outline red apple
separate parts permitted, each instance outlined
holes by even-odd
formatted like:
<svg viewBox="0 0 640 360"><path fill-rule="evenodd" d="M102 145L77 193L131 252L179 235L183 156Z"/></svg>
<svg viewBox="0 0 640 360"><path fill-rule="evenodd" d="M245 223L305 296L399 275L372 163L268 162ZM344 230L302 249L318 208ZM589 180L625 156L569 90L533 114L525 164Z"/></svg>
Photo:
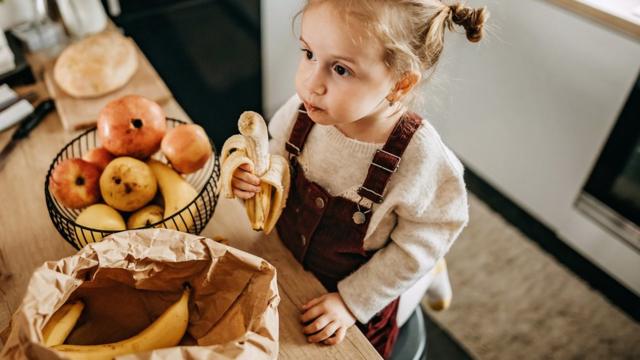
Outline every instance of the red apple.
<svg viewBox="0 0 640 360"><path fill-rule="evenodd" d="M201 126L193 124L181 125L168 131L162 141L161 146L162 151L176 171L186 174L194 172L198 170L204 166L212 154L212 148L206 133Z"/></svg>
<svg viewBox="0 0 640 360"><path fill-rule="evenodd" d="M97 166L101 172L102 172L109 162L115 158L115 156L102 147L94 148L82 156L83 160L90 162Z"/></svg>
<svg viewBox="0 0 640 360"><path fill-rule="evenodd" d="M129 95L109 102L100 112L97 123L98 135L103 147L115 156L129 156L141 159L146 159L158 150L166 129L166 117L161 107L153 101L137 95Z"/></svg>
<svg viewBox="0 0 640 360"><path fill-rule="evenodd" d="M75 158L65 160L56 165L51 175L49 187L55 198L64 206L70 208L82 208L95 203L99 201L100 197L99 179L101 173L97 166L85 160Z"/></svg>

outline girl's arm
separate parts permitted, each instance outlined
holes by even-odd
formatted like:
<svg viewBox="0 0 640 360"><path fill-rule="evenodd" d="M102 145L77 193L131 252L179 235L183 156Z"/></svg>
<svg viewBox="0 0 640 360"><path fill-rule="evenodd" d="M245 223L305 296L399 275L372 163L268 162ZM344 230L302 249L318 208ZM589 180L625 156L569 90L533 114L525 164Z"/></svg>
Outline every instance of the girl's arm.
<svg viewBox="0 0 640 360"><path fill-rule="evenodd" d="M406 203L398 205L396 212L398 217L396 226L391 234L391 241L381 249L364 265L345 279L338 283L338 290L344 301L359 322L365 323L392 301L403 293L435 266L436 262L443 257L468 222L468 210L467 195L462 174L450 177L429 193L425 188L420 195L414 197L414 203Z"/></svg>

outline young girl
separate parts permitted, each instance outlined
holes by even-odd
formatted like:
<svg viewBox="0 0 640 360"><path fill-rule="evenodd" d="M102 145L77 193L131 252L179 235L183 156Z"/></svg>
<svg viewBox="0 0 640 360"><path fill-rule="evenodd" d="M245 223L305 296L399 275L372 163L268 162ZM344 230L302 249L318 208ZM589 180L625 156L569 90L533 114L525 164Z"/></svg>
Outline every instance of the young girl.
<svg viewBox="0 0 640 360"><path fill-rule="evenodd" d="M445 32L456 24L464 27L468 39L474 43L481 39L486 9L470 9L459 4L446 5L437 0L310 0L302 11L300 44L301 56L295 83L297 93L275 114L269 125L271 152L289 157L292 169L292 183L287 205L277 225L278 234L295 257L324 284L330 293L309 301L302 309L303 330L309 341L336 344L342 341L348 328L356 323L385 359L390 356L398 331L398 313L406 314L417 306L425 286L407 302L404 298L432 272L468 222L468 208L462 164L444 144L434 128L409 109L414 90L425 72L435 67L442 51ZM246 200L259 191L259 179L244 168L236 171L233 182L234 194ZM441 301L440 307L445 307L451 295L446 283L429 289L428 294Z"/></svg>

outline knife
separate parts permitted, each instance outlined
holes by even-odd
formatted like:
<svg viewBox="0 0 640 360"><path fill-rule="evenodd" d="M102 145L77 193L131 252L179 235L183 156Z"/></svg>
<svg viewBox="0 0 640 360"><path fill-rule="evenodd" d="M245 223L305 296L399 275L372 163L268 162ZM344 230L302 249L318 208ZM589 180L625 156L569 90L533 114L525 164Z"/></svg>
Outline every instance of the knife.
<svg viewBox="0 0 640 360"><path fill-rule="evenodd" d="M8 155L15 147L18 141L28 136L31 131L42 121L47 114L55 108L55 104L52 99L48 99L41 102L30 115L29 115L21 122L19 126L13 134L10 140L0 152L0 171L1 171L6 161Z"/></svg>

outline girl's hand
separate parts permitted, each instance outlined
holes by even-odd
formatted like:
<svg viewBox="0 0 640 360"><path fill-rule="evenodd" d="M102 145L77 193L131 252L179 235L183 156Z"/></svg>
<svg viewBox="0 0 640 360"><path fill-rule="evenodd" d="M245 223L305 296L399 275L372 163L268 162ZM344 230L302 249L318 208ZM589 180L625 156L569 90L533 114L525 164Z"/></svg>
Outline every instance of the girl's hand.
<svg viewBox="0 0 640 360"><path fill-rule="evenodd" d="M234 195L242 199L249 199L256 195L254 194L260 191L260 179L256 176L250 172L250 168L246 163L237 168L233 176L232 183L232 187Z"/></svg>
<svg viewBox="0 0 640 360"><path fill-rule="evenodd" d="M301 320L303 324L307 324L303 329L303 333L307 335L308 341L313 343L322 342L328 345L334 345L339 343L344 339L347 329L355 324L356 320L344 302L339 293L333 292L316 298L303 305L302 310Z"/></svg>

